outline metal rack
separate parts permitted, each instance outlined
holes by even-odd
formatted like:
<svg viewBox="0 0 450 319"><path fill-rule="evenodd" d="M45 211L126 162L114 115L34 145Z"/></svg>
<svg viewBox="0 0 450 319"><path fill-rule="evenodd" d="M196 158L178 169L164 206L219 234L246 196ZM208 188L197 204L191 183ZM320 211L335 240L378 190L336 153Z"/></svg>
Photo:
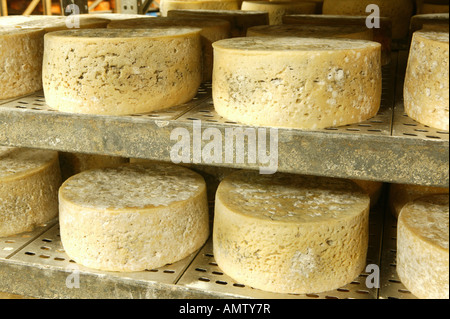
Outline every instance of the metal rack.
<svg viewBox="0 0 450 319"><path fill-rule="evenodd" d="M245 298L320 299L353 298L358 299L415 298L397 279L395 269L395 220L386 207L384 198L372 211L370 217L370 239L367 263L380 265L380 288L367 288L365 282L368 274L364 273L344 287L325 293L304 295L268 293L248 287L229 278L215 263L210 239L199 251L176 263L159 268L135 273L101 272L79 266L66 255L59 238L58 220L54 220L30 232L0 239L0 291L43 298ZM390 183L407 183L448 187L448 133L427 127L413 121L404 115L401 94L403 73L407 53L401 52L393 55L393 63L383 69L383 99L379 115L365 122L336 128L311 131L279 129L279 171L382 181ZM203 129L216 128L223 132L227 128L238 127L238 123L230 122L217 115L213 109L210 86L206 84L199 89L198 94L191 102L164 111L128 116L102 116L69 114L55 111L47 107L42 93L0 102L0 145L28 147L170 161L170 150L174 142L170 138L170 132L176 128L186 128L191 134L194 121L201 120ZM256 169L258 164L245 163L218 163L213 165L236 168ZM68 287L68 280L76 275L81 288Z"/></svg>

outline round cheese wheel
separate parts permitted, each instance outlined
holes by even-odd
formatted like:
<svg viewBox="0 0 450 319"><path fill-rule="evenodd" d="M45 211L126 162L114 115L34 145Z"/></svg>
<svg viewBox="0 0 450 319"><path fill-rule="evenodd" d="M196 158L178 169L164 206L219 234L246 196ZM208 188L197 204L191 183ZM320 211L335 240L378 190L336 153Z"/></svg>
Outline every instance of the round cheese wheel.
<svg viewBox="0 0 450 319"><path fill-rule="evenodd" d="M168 12L168 17L181 18L186 17L209 18L223 19L229 21L231 28L231 37L240 37L245 36L248 28L252 26L269 24L269 16L267 11L253 11L231 10L172 10Z"/></svg>
<svg viewBox="0 0 450 319"><path fill-rule="evenodd" d="M66 253L78 263L91 268L109 271L141 271L158 267L181 260L197 250L204 244L209 235L209 223L205 181L201 176L188 169L171 164L153 163L151 164L130 164L112 168L95 169L82 172L65 181L59 191L61 240Z"/></svg>
<svg viewBox="0 0 450 319"><path fill-rule="evenodd" d="M186 18L157 17L159 18L147 19L141 19L119 20L111 22L108 26L108 28L119 29L137 29L169 26L188 27L196 27L201 29L200 36L201 38L203 62L203 71L202 78L203 82L209 82L212 80L213 58L213 52L212 43L219 40L231 37L231 29L230 24L228 21L220 19L205 19L185 17Z"/></svg>
<svg viewBox="0 0 450 319"><path fill-rule="evenodd" d="M196 94L202 78L202 59L200 34L201 30L197 28L157 27L150 29L89 29L53 32L45 35L43 71L43 84L46 101L49 106L62 112L112 115L120 115L142 113L163 109L190 101Z"/></svg>
<svg viewBox="0 0 450 319"><path fill-rule="evenodd" d="M47 222L58 215L58 189L61 184L61 178L58 159L58 153L54 151L7 147L0 146L0 237L8 236L31 230L38 225Z"/></svg>
<svg viewBox="0 0 450 319"><path fill-rule="evenodd" d="M405 111L408 116L418 122L431 127L447 131L449 130L449 38L449 34L442 32L435 32L417 31L413 35L407 66L405 77L403 94Z"/></svg>
<svg viewBox="0 0 450 319"><path fill-rule="evenodd" d="M401 281L409 291L419 298L426 299L449 299L449 198L448 194L443 194L439 195L432 195L420 198L404 206L399 215L397 229L397 252L396 267L398 275Z"/></svg>
<svg viewBox="0 0 450 319"><path fill-rule="evenodd" d="M281 25L270 25L256 26L252 27L247 30L247 36L278 36L276 37L285 36L294 36L312 38L338 38L359 39L371 41L373 40L373 31L365 27L347 26L316 26L294 25L285 24Z"/></svg>
<svg viewBox="0 0 450 319"><path fill-rule="evenodd" d="M79 173L83 171L91 169L109 167L113 167L130 162L128 158L112 156L91 154L78 153L64 152L59 152L59 159L62 177L63 181L70 177Z"/></svg>
<svg viewBox="0 0 450 319"><path fill-rule="evenodd" d="M401 39L407 37L408 34L410 18L414 13L414 4L412 0L397 0L395 1L389 0L324 0L323 7L323 14L340 15L362 15L369 16L373 11L366 12L367 7L370 5L374 5L378 6L380 15L382 17L389 17L392 21L392 35L393 39Z"/></svg>
<svg viewBox="0 0 450 319"><path fill-rule="evenodd" d="M389 195L389 208L394 217L398 218L400 212L403 207L408 203L417 199L428 195L444 193L449 193L449 188L428 186L409 184L390 184Z"/></svg>
<svg viewBox="0 0 450 319"><path fill-rule="evenodd" d="M246 124L290 128L314 129L360 122L374 116L380 107L381 85L380 44L370 41L343 39L284 37L248 37L220 40L213 44L215 56L212 87L214 106L218 114L229 120Z"/></svg>
<svg viewBox="0 0 450 319"><path fill-rule="evenodd" d="M85 29L106 28L106 27L110 20L106 19L99 18L95 18L90 16L78 15L71 15L69 16L42 16L39 18L32 18L25 21L15 23L14 25L21 28L39 28L43 29L47 32L51 32L56 31L72 29Z"/></svg>
<svg viewBox="0 0 450 319"><path fill-rule="evenodd" d="M316 12L316 3L312 2L283 1L243 1L242 3L241 10L248 11L264 11L268 12L269 18L269 25L275 25L282 24L282 17L287 14L298 13L312 14Z"/></svg>
<svg viewBox="0 0 450 319"><path fill-rule="evenodd" d="M282 293L317 293L336 289L350 282L361 273L365 266L368 243L368 228L369 196L354 183L347 180L277 173L273 175L261 175L257 172L241 171L228 175L220 184L217 190L213 236L214 257L219 267L228 275L240 283L263 290Z"/></svg>
<svg viewBox="0 0 450 319"><path fill-rule="evenodd" d="M239 0L160 0L160 8L161 16L165 17L170 10L186 9L201 10L239 10L241 1Z"/></svg>
<svg viewBox="0 0 450 319"><path fill-rule="evenodd" d="M42 65L44 42L43 36L45 32L41 29L19 29L7 27L0 27L0 100L17 97L33 93L42 89Z"/></svg>

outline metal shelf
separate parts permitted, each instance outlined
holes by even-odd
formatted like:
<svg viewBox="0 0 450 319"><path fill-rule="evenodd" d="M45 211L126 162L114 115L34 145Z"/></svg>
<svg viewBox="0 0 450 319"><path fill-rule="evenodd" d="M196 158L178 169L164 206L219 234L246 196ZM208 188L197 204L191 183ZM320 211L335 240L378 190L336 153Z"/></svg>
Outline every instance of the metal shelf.
<svg viewBox="0 0 450 319"><path fill-rule="evenodd" d="M168 299L174 298L259 299L378 299L379 288L367 288L366 281L368 274L364 272L350 283L338 289L322 293L305 295L272 293L250 287L235 281L222 272L214 259L211 237L201 249L181 261L156 269L130 273L104 272L87 268L75 263L65 252L60 239L58 219L54 219L30 232L8 237L0 238L0 291L38 298L125 299L163 298ZM369 244L367 258L367 264L381 265L384 210L382 202L371 210L369 218ZM80 284L71 287L75 282Z"/></svg>
<svg viewBox="0 0 450 319"><path fill-rule="evenodd" d="M278 129L278 171L292 173L371 180L393 183L406 183L448 187L449 183L449 153L448 132L442 132L426 127L403 116L401 96L401 67L405 65L406 54L393 53L393 63L383 68L383 92L381 109L374 118L361 123L334 128L315 130ZM104 116L63 113L47 108L42 92L16 99L0 102L0 145L28 147L136 158L144 158L163 161L171 161L170 150L176 142L170 139L171 132L178 128L185 128L192 137L194 121L201 120L201 129L217 128L225 139L225 130L239 127L250 128L227 120L217 115L213 108L210 84L205 84L199 89L198 94L191 102L164 111L128 116ZM234 161L228 164L224 160L220 163L213 163L209 165L238 168L257 169L265 164ZM203 140L201 148L209 142Z"/></svg>

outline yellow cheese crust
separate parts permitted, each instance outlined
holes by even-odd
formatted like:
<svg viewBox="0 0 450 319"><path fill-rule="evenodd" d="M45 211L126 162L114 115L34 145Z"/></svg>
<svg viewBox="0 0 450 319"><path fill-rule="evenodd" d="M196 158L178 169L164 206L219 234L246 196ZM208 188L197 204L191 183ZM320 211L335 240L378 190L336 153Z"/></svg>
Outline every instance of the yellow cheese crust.
<svg viewBox="0 0 450 319"><path fill-rule="evenodd" d="M282 24L282 17L287 14L299 13L310 14L314 14L316 11L316 3L312 2L283 1L243 1L242 3L241 10L246 11L264 11L268 12L270 25L277 25Z"/></svg>
<svg viewBox="0 0 450 319"><path fill-rule="evenodd" d="M160 0L160 8L161 16L164 17L168 16L168 12L172 10L181 10L185 9L192 10L239 10L241 1L239 0Z"/></svg>
<svg viewBox="0 0 450 319"><path fill-rule="evenodd" d="M369 197L357 185L350 181L278 173L274 175L260 175L256 172L240 171L229 175L220 183L216 196L213 242L215 260L223 271L238 282L256 288L273 292L288 293L317 293L338 288L348 283L360 274L364 266L368 241L368 225Z"/></svg>

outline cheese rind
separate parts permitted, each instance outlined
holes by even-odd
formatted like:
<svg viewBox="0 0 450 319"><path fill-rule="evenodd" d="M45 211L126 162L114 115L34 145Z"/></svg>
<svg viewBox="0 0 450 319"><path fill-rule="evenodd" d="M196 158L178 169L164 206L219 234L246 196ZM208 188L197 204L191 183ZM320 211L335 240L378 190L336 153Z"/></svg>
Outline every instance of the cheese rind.
<svg viewBox="0 0 450 319"><path fill-rule="evenodd" d="M366 12L366 8L370 5L375 5L379 8L380 16L390 18L392 22L392 35L393 39L402 39L408 36L409 25L410 19L414 12L414 3L410 0L395 0L397 1L387 0L324 0L323 7L323 14L340 15L364 15L369 16L373 12Z"/></svg>
<svg viewBox="0 0 450 319"><path fill-rule="evenodd" d="M201 82L202 73L202 59L200 33L202 29L196 28L157 27L150 29L108 29L65 31L53 32L45 35L45 42L43 72L43 84L46 101L49 106L62 112L112 115L120 115L151 112L187 102L194 97Z"/></svg>
<svg viewBox="0 0 450 319"><path fill-rule="evenodd" d="M312 2L281 1L243 1L242 3L241 10L246 11L264 11L268 12L270 25L277 25L282 24L282 17L287 14L299 13L310 14L314 14L316 10L316 3Z"/></svg>
<svg viewBox="0 0 450 319"><path fill-rule="evenodd" d="M192 10L239 10L241 1L237 0L161 0L160 4L160 8L161 16L164 17L168 16L168 12L172 10L181 10L185 9Z"/></svg>
<svg viewBox="0 0 450 319"><path fill-rule="evenodd" d="M25 30L6 27L2 27L0 31L0 100L17 97L33 93L42 89L42 65L44 42L44 30L40 29L29 29Z"/></svg>
<svg viewBox="0 0 450 319"><path fill-rule="evenodd" d="M183 259L201 247L209 236L209 221L205 182L201 176L185 168L171 164L153 163L126 165L114 168L95 169L83 172L68 179L59 189L61 240L66 253L77 262L87 267L109 271L141 271L160 267Z"/></svg>
<svg viewBox="0 0 450 319"><path fill-rule="evenodd" d="M231 29L230 24L227 20L217 19L183 18L159 17L158 18L148 19L141 19L120 20L111 22L108 26L108 28L117 29L145 29L155 27L162 27L166 26L177 27L195 27L201 29L200 35L201 39L203 63L203 73L202 78L203 82L208 82L212 80L213 60L213 52L212 43L219 40L231 37Z"/></svg>
<svg viewBox="0 0 450 319"><path fill-rule="evenodd" d="M8 236L31 230L37 225L47 222L58 215L58 200L57 195L58 189L61 183L61 178L58 159L58 153L54 151L50 151L16 148L4 147L0 146L0 237Z"/></svg>
<svg viewBox="0 0 450 319"><path fill-rule="evenodd" d="M348 283L360 274L364 267L368 242L368 225L369 197L353 182L344 180L276 173L275 175L260 175L256 172L240 171L229 175L221 182L216 194L216 200L213 239L214 257L221 270L238 282L256 288L273 292L288 293L317 293L338 288Z"/></svg>
<svg viewBox="0 0 450 319"><path fill-rule="evenodd" d="M168 12L168 17L178 18L189 17L223 19L229 21L231 28L231 33L232 37L241 37L245 36L248 28L252 26L269 24L269 16L267 11L253 11L231 10L172 10Z"/></svg>
<svg viewBox="0 0 450 319"><path fill-rule="evenodd" d="M419 298L426 299L449 299L449 199L448 194L441 194L422 197L404 206L399 215L397 229L397 254L396 267L398 275L401 281L409 291Z"/></svg>
<svg viewBox="0 0 450 319"><path fill-rule="evenodd" d="M39 16L39 18L34 16L32 18L24 19L11 19L13 22L10 24L19 28L36 28L43 29L47 32L51 32L64 30L75 29L83 29L106 28L106 27L110 20L106 19L92 17L87 15L72 15L68 16Z"/></svg>
<svg viewBox="0 0 450 319"><path fill-rule="evenodd" d="M363 121L375 115L380 107L381 85L380 44L371 41L342 39L329 39L286 37L247 37L221 40L213 44L215 54L212 91L215 110L224 118L245 124L292 128L315 129L337 126Z"/></svg>
<svg viewBox="0 0 450 319"><path fill-rule="evenodd" d="M405 77L403 94L405 111L407 115L418 122L428 126L447 131L449 130L449 38L449 34L442 32L435 32L417 31L413 35L407 66Z"/></svg>

